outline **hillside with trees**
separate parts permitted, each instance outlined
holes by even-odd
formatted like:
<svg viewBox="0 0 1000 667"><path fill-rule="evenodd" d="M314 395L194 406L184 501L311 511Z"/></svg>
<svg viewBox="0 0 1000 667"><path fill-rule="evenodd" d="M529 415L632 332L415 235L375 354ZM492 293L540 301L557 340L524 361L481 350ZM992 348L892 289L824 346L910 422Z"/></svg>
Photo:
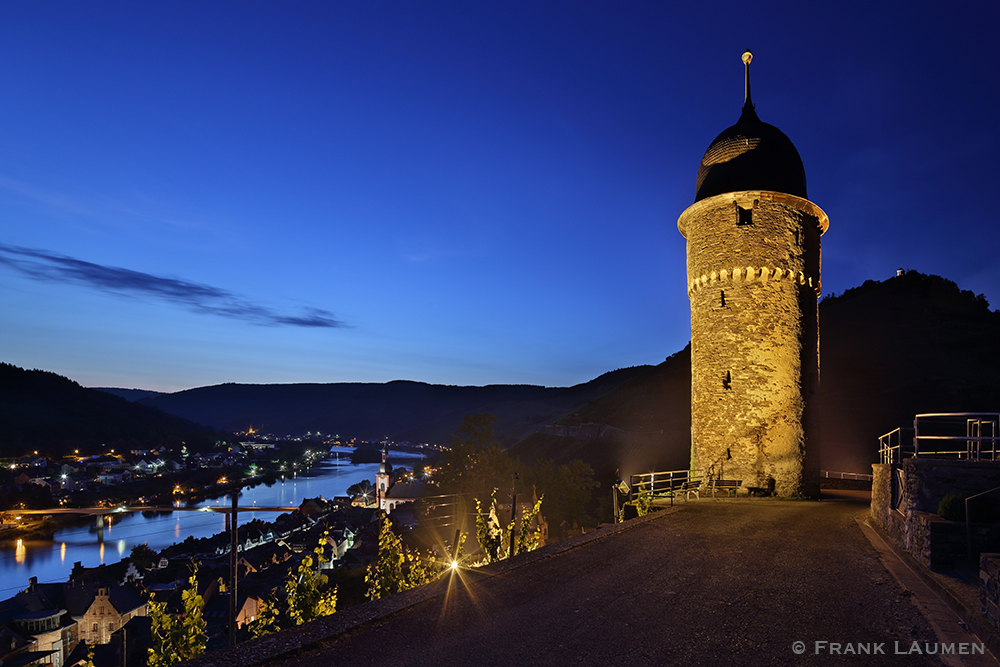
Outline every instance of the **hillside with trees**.
<svg viewBox="0 0 1000 667"><path fill-rule="evenodd" d="M223 384L145 398L139 402L226 431L245 431L251 426L259 432L296 436L314 432L377 440L387 437L399 441L448 443L452 435L468 414L490 413L498 419L495 430L500 444L509 445L590 400L642 373L648 367L634 367L608 372L589 382L567 388L552 388L530 385L451 386L408 381L381 383L279 384Z"/></svg>
<svg viewBox="0 0 1000 667"><path fill-rule="evenodd" d="M620 473L687 468L690 443L690 349L686 348L657 365L616 370L569 389L516 385L463 387L410 382L261 385L227 384L143 397L138 403L80 386L55 374L0 364L0 450L18 454L30 444L53 443L64 451L89 443L151 443L210 437L209 432L165 412L222 430L255 429L280 435L318 432L362 438L448 443L467 415L488 413L497 418L494 429L497 442L528 464L550 460L556 466L579 459L591 466L602 484ZM911 271L883 282L873 281L821 300L821 387L818 401L823 425L821 463L823 469L865 472L875 459L878 436L900 426L908 426L917 412L1000 411L1000 316L983 297L961 289L952 281Z"/></svg>
<svg viewBox="0 0 1000 667"><path fill-rule="evenodd" d="M127 449L138 446L146 448L163 445L178 447L185 441L192 449L215 440L212 430L149 406L132 403L123 398L93 389L88 389L67 378L48 371L24 369L0 362L0 456L7 457L21 456L38 450L53 456L69 454L75 449L93 451L102 445Z"/></svg>
<svg viewBox="0 0 1000 667"><path fill-rule="evenodd" d="M959 288L952 280L908 270L905 274L882 282L869 281L840 295L827 297L820 303L821 367L820 401L823 429L823 467L834 470L865 470L874 459L878 437L898 427L912 426L915 413L1000 411L1000 312L991 309L985 297Z"/></svg>

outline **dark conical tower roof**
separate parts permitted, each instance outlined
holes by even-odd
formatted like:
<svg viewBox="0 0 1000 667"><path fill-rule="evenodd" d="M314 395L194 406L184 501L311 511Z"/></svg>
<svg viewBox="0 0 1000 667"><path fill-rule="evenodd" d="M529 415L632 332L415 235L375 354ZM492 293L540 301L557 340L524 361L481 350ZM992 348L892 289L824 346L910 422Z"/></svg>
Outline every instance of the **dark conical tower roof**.
<svg viewBox="0 0 1000 667"><path fill-rule="evenodd" d="M696 189L696 201L724 193L751 190L774 191L807 198L805 172L800 156L789 138L777 128L760 120L751 101L749 79L749 64L752 57L748 50L743 57L746 68L746 94L744 107L738 122L718 135L706 151L699 167Z"/></svg>

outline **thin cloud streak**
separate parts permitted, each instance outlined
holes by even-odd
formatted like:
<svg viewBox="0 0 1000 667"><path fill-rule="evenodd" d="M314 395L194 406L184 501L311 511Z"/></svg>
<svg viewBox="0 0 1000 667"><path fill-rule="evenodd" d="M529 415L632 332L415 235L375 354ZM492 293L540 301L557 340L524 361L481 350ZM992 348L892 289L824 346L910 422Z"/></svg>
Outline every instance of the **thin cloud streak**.
<svg viewBox="0 0 1000 667"><path fill-rule="evenodd" d="M329 311L308 307L304 313L299 315L280 314L267 307L249 302L239 295L223 289L174 278L167 278L119 267L105 266L41 250L0 244L0 263L38 281L75 284L121 295L152 297L180 304L193 311L246 321L265 326L288 326L312 328L346 328L347 324L334 318Z"/></svg>

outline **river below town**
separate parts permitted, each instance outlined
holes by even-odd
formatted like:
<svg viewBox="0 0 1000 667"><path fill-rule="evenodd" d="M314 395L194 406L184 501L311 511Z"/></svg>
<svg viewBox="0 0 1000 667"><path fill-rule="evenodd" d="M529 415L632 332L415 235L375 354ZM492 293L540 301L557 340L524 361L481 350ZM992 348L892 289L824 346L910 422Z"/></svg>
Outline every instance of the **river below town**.
<svg viewBox="0 0 1000 667"><path fill-rule="evenodd" d="M174 511L170 513L136 513L113 515L111 521L105 520L103 540L99 539L95 518L86 526L64 528L56 531L51 539L28 538L0 543L0 601L26 588L30 577L35 576L40 583L66 581L75 562L80 561L86 567L115 563L128 556L135 545L145 543L154 550L159 551L190 536L197 538L208 537L225 530L225 514L211 512ZM350 449L335 448L332 452L339 452L340 458L324 460L308 471L288 477L269 486L263 484L243 489L239 501L239 525L255 520L274 521L276 512L254 512L253 507L297 506L306 498L343 496L349 486L366 479L374 484L378 463L352 465L348 457ZM392 451L390 461L409 468L420 455ZM232 500L228 497L199 501L198 506L230 506Z"/></svg>

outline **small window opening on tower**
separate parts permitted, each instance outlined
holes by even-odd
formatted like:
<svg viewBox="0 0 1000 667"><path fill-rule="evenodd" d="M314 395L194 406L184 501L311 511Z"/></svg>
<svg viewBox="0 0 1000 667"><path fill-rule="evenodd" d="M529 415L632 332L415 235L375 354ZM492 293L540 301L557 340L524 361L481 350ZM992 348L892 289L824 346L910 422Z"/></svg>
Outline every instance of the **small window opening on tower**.
<svg viewBox="0 0 1000 667"><path fill-rule="evenodd" d="M723 309L724 308L726 307L726 303L725 292L721 290L720 291L721 300L720 305Z"/></svg>
<svg viewBox="0 0 1000 667"><path fill-rule="evenodd" d="M723 388L727 390L731 389L731 372L727 371L723 380Z"/></svg>
<svg viewBox="0 0 1000 667"><path fill-rule="evenodd" d="M800 233L798 229L794 229L794 239L795 245L799 244L800 237Z"/></svg>
<svg viewBox="0 0 1000 667"><path fill-rule="evenodd" d="M753 209L744 209L737 204L737 211L738 215L737 226L753 226L753 221L752 217Z"/></svg>

